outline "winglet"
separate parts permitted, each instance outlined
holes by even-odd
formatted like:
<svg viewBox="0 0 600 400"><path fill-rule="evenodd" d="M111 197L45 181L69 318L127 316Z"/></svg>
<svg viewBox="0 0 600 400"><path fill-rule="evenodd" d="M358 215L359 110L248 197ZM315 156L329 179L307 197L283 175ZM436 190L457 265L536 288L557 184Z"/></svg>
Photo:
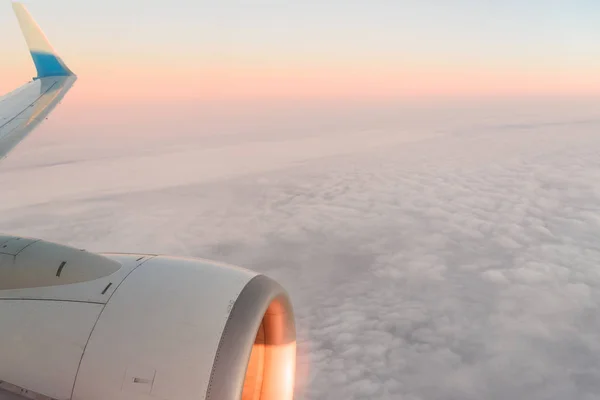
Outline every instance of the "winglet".
<svg viewBox="0 0 600 400"><path fill-rule="evenodd" d="M71 71L57 54L40 28L22 3L14 2L12 5L22 31L28 46L35 65L37 70L38 78L61 76L70 76L75 74Z"/></svg>

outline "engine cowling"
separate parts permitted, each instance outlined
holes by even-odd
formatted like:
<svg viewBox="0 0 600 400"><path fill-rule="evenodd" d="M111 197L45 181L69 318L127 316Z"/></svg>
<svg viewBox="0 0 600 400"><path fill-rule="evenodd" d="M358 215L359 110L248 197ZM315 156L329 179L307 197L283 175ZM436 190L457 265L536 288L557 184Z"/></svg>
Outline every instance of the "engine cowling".
<svg viewBox="0 0 600 400"><path fill-rule="evenodd" d="M95 254L36 240L21 264L19 253L0 259L0 276L7 280L14 274L13 283L0 291L0 389L31 398L94 400L144 399L269 400L291 399L293 395L296 351L295 327L292 308L285 290L270 278L244 269L204 260L133 254ZM45 282L26 272L26 267L43 271ZM93 271L86 274L86 259Z"/></svg>

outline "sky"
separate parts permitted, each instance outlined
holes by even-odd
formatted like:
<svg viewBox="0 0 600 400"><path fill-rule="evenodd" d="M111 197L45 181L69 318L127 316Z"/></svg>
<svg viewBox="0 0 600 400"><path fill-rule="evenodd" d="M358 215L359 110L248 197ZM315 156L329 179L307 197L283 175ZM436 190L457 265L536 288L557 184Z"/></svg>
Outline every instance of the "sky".
<svg viewBox="0 0 600 400"><path fill-rule="evenodd" d="M352 99L426 96L587 95L600 93L600 31L596 28L600 15L600 3L591 0L477 1L473 0L333 1L221 1L217 2L182 0L175 3L155 0L138 0L82 2L29 0L26 4L68 64L80 77L79 88L73 95L77 104L113 104L134 101L143 103L187 99L217 100L228 99ZM3 58L0 67L0 89L8 91L34 74L8 1L0 6L0 31Z"/></svg>

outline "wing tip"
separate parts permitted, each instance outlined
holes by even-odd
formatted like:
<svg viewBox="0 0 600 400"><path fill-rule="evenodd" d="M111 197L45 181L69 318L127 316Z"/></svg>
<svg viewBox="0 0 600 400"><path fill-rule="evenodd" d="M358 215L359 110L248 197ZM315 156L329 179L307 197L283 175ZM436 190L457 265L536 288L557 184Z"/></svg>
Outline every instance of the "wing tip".
<svg viewBox="0 0 600 400"><path fill-rule="evenodd" d="M12 6L28 46L37 71L37 75L36 79L47 77L62 76L73 76L75 75L58 55L39 26L35 21L23 3L19 1L12 1Z"/></svg>

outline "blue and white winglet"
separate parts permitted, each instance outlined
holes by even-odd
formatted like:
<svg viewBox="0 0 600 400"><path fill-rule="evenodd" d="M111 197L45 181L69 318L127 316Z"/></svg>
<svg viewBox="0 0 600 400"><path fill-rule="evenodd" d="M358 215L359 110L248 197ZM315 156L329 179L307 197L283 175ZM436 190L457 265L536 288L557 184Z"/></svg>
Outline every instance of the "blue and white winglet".
<svg viewBox="0 0 600 400"><path fill-rule="evenodd" d="M38 74L33 80L10 93L0 98L0 159L4 157L34 129L38 126L59 103L77 78L55 51L42 31L22 3L13 3L13 8L28 46Z"/></svg>

